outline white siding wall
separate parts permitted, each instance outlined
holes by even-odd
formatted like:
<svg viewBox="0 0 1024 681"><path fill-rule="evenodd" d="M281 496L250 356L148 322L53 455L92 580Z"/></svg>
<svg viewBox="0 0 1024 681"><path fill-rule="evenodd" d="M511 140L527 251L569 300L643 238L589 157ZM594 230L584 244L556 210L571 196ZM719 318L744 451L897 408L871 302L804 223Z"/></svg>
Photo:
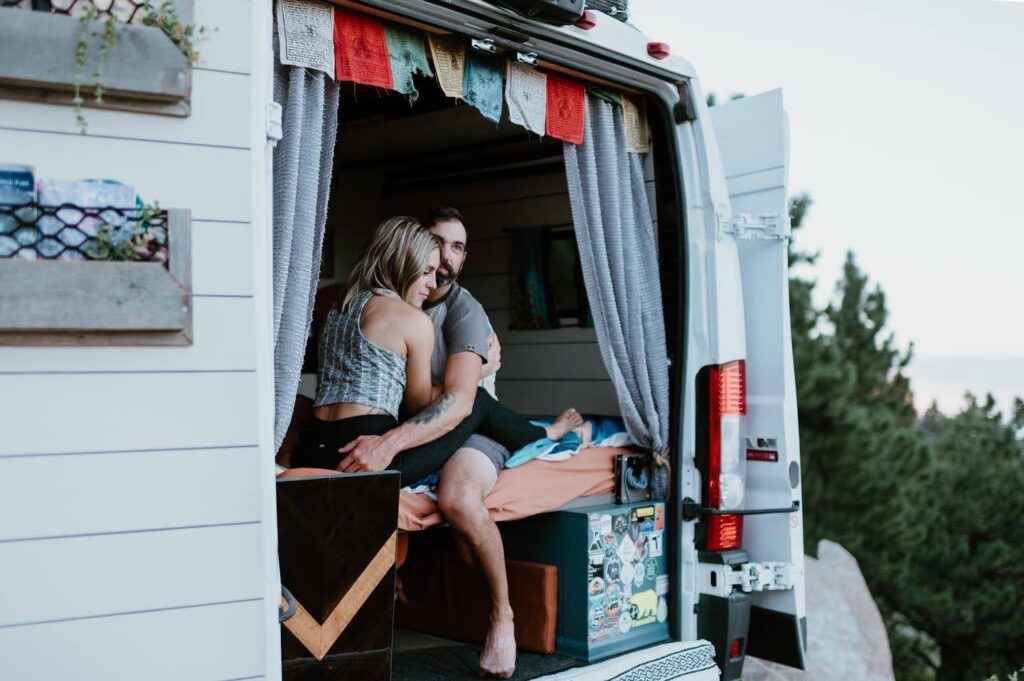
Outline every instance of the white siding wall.
<svg viewBox="0 0 1024 681"><path fill-rule="evenodd" d="M249 0L196 0L196 23L218 29L201 48L204 63L193 71L192 115L184 119L87 109L88 135L78 135L71 108L0 100L0 161L33 165L39 178L114 178L135 186L142 197L165 206L192 209L193 222L194 346L177 348L0 348L0 655L0 677L14 679L233 679L275 677L266 660L273 658L267 585L277 570L270 560L276 535L269 490L272 453L267 442L265 352L266 286L260 282L267 240L254 237L254 225L266 230L260 184L266 152L254 125L267 85L252 38L266 21L252 14L261 5Z"/></svg>

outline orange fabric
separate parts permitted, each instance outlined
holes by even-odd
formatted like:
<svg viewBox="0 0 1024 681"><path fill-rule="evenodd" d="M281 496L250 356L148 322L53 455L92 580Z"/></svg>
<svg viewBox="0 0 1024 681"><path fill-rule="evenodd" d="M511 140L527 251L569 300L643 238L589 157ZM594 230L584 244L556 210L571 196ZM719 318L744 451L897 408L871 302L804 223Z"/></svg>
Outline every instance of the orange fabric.
<svg viewBox="0 0 1024 681"><path fill-rule="evenodd" d="M557 462L535 460L515 468L502 470L491 493L484 500L492 519L496 521L513 520L553 510L578 497L609 493L614 490L614 456L634 450L620 447L596 447L586 449L568 460ZM444 522L437 504L426 495L401 491L398 521L399 528L408 531L420 531Z"/></svg>
<svg viewBox="0 0 1024 681"><path fill-rule="evenodd" d="M614 490L613 457L635 450L623 447L593 447L585 450L568 460L557 462L535 460L515 468L502 470L494 487L484 501L493 521L504 521L517 519L554 510L575 498L610 493ZM413 494L402 490L400 497L398 520L399 530L417 531L441 524L444 520L436 503L425 494ZM297 468L285 471L278 476L282 478L334 475L341 474L331 470L312 468Z"/></svg>
<svg viewBox="0 0 1024 681"><path fill-rule="evenodd" d="M465 564L454 551L428 546L417 546L400 572L403 598L396 604L396 626L472 643L482 643L487 630L489 599L478 569ZM524 561L506 560L510 602L514 613L516 643L519 649L544 654L554 653L557 618L557 570L555 566Z"/></svg>

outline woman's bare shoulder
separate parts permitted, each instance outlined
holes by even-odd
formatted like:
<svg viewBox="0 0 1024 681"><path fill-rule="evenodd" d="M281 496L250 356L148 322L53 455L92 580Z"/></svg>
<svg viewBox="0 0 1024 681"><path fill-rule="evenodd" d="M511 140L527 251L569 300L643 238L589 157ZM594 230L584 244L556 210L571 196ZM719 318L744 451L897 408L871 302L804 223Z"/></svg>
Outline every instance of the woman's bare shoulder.
<svg viewBox="0 0 1024 681"><path fill-rule="evenodd" d="M409 335L428 333L432 333L433 326L428 316L421 310L407 303L398 297L386 296L375 296L373 300L373 308L371 312L376 316L387 317L388 321Z"/></svg>

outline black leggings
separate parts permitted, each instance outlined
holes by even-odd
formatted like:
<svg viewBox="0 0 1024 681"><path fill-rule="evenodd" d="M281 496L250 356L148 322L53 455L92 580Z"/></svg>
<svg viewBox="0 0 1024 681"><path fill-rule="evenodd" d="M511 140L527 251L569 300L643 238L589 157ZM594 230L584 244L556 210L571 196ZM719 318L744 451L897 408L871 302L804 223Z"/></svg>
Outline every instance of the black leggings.
<svg viewBox="0 0 1024 681"><path fill-rule="evenodd" d="M534 441L547 436L543 427L532 424L516 412L503 406L482 388L478 388L471 413L453 429L435 440L401 452L393 460L387 469L400 471L402 485L412 484L441 468L450 456L464 444L471 434L477 432L498 442L513 452ZM366 415L331 421L312 419L293 456L293 466L335 469L344 457L337 451L360 435L382 435L399 424L391 415Z"/></svg>

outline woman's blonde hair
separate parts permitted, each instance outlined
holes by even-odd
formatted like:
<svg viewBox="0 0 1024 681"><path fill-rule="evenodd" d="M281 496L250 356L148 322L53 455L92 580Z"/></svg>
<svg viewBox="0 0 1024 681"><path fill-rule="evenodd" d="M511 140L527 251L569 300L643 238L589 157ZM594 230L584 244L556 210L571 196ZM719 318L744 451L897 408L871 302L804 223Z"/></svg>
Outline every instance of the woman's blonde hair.
<svg viewBox="0 0 1024 681"><path fill-rule="evenodd" d="M386 220L378 226L371 237L364 253L349 276L346 293L341 303L341 310L346 312L353 301L360 293L382 289L390 291L404 298L406 291L421 276L428 265L431 252L440 247L436 237L424 228L416 218L404 216L398 216Z"/></svg>

